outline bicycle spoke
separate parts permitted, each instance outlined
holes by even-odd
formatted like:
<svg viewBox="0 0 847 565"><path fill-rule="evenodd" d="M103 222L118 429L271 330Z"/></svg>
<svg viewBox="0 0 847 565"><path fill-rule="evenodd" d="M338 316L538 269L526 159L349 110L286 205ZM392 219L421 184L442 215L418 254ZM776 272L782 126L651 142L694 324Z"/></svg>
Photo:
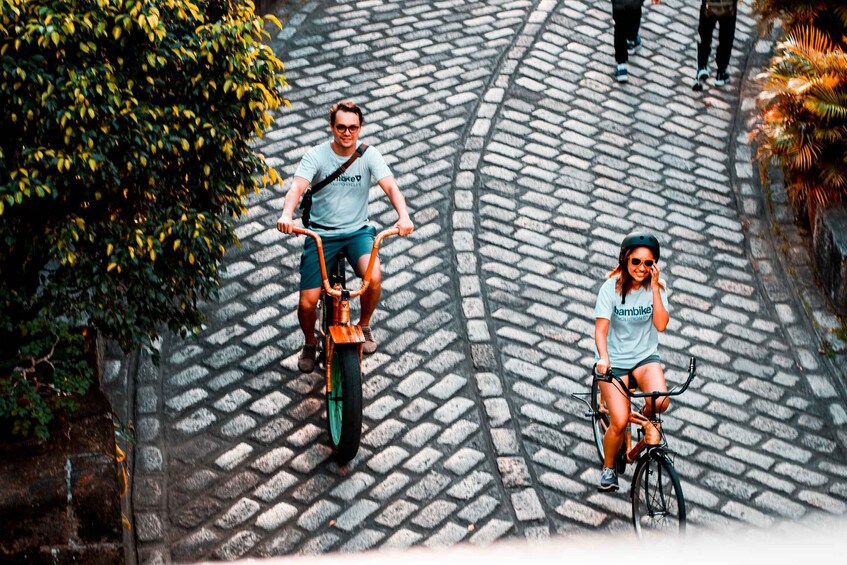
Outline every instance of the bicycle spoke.
<svg viewBox="0 0 847 565"><path fill-rule="evenodd" d="M684 530L685 516L684 500L682 496L681 487L669 460L661 456L648 455L649 459L642 460L636 471L635 488L633 495L633 520L638 534L642 536L649 535L655 532L678 532Z"/></svg>

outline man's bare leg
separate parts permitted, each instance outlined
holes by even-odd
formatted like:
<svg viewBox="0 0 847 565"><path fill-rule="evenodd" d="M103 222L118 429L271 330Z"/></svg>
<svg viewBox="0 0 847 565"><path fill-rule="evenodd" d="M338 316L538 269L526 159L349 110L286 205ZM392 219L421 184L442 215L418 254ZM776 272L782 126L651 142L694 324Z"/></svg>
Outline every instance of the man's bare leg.
<svg viewBox="0 0 847 565"><path fill-rule="evenodd" d="M320 296L320 288L315 289L300 290L300 298L298 306L298 318L300 326L305 338L305 343L309 345L315 345L317 341L315 333L316 321L316 310L317 302Z"/></svg>
<svg viewBox="0 0 847 565"><path fill-rule="evenodd" d="M377 258L372 272L370 284L366 292L362 295L360 304L361 308L359 324L364 327L369 327L371 317L375 310L381 296L381 267L379 259ZM366 269L370 258L370 254L360 257L357 263L357 274L362 275Z"/></svg>

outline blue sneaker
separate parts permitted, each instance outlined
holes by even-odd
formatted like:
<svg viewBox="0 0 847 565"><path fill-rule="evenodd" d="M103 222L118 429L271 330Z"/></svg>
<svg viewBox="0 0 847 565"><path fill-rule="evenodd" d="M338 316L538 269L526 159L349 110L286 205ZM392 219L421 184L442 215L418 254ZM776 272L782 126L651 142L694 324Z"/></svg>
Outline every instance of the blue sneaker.
<svg viewBox="0 0 847 565"><path fill-rule="evenodd" d="M635 53L641 45L642 43L640 36L637 36L635 40L626 40L626 44L628 53L630 55L636 54Z"/></svg>
<svg viewBox="0 0 847 565"><path fill-rule="evenodd" d="M615 469L603 467L601 471L600 479L600 483L598 487L598 491L603 492L612 492L618 490L619 486L617 473Z"/></svg>
<svg viewBox="0 0 847 565"><path fill-rule="evenodd" d="M619 64L616 68L614 75L616 80L619 82L628 82L628 70L626 64Z"/></svg>

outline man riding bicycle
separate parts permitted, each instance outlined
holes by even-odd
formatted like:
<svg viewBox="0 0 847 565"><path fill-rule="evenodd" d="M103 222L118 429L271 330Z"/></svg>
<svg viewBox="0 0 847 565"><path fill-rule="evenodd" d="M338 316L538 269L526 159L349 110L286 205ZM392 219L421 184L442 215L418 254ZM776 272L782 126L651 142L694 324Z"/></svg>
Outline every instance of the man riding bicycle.
<svg viewBox="0 0 847 565"><path fill-rule="evenodd" d="M658 264L660 249L658 238L647 232L637 232L627 235L621 244L617 266L607 275L608 279L599 290L595 308L596 371L603 375L610 369L628 388L634 388L635 382L642 391L668 391L658 352L658 332L664 331L669 321L668 305L665 282L661 280ZM616 390L620 385L615 381L599 383L609 413L610 423L603 440L604 460L598 491L613 491L618 489L618 480L614 462L623 441L630 414L630 401L623 391ZM664 397L655 402L655 412L664 412L668 406L668 398ZM643 410L646 417L652 416L653 403L648 403Z"/></svg>
<svg viewBox="0 0 847 565"><path fill-rule="evenodd" d="M368 198L372 176L387 195L398 216L395 226L402 237L412 233L414 226L409 216L404 198L390 169L378 149L357 143L364 121L362 110L351 101L342 101L330 107L329 122L332 139L312 148L302 157L285 197L282 213L277 223L277 229L286 234L292 234L294 210L307 188L318 185L325 179L334 178L313 193L309 228L321 236L326 264L331 264L340 251L345 251L349 262L360 277L367 267L376 231L368 222ZM315 366L317 340L315 334L316 310L322 284L319 260L314 240L306 238L300 264L300 296L298 308L298 319L306 341L297 360L300 372L311 373ZM381 269L377 258L370 285L361 298L360 324L365 338L363 353L370 354L376 350L377 344L370 326L370 320L381 294Z"/></svg>

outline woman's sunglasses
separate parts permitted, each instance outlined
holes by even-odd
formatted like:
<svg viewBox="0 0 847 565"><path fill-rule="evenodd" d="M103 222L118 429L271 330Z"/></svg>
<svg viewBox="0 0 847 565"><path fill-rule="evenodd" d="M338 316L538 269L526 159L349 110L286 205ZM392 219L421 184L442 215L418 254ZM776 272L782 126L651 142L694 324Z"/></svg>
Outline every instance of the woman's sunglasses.
<svg viewBox="0 0 847 565"><path fill-rule="evenodd" d="M655 264L654 260L642 260L638 258L630 258L630 262L633 266L637 266L642 264L642 262L647 267L651 267Z"/></svg>

